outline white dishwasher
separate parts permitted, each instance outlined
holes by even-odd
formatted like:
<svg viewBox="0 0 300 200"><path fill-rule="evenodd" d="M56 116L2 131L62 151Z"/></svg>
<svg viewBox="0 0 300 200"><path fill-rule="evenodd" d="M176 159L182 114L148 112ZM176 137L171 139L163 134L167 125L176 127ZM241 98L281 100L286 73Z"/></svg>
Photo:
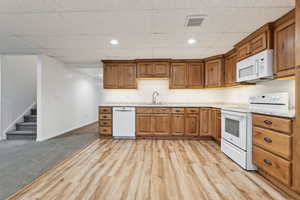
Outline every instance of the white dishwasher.
<svg viewBox="0 0 300 200"><path fill-rule="evenodd" d="M135 139L135 107L113 107L113 136L114 138L123 139Z"/></svg>

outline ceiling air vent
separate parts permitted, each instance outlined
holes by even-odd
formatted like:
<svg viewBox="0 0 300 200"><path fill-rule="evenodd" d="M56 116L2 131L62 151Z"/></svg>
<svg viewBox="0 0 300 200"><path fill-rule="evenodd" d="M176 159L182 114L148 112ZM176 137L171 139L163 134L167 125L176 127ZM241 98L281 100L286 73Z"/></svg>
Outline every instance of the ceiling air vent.
<svg viewBox="0 0 300 200"><path fill-rule="evenodd" d="M205 20L205 15L190 15L186 17L185 26L188 27L200 27L203 22L204 18Z"/></svg>

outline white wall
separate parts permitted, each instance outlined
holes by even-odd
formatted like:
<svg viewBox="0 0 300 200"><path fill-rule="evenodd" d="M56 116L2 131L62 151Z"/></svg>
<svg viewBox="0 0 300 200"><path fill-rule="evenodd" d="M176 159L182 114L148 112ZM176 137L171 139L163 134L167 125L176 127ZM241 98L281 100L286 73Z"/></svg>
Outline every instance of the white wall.
<svg viewBox="0 0 300 200"><path fill-rule="evenodd" d="M25 55L6 55L2 56L1 73L1 132L2 138L5 138L5 132L13 128L16 121L21 118L24 113L36 102L36 94L37 56Z"/></svg>
<svg viewBox="0 0 300 200"><path fill-rule="evenodd" d="M76 128L78 128L93 122L97 121L98 115L99 92L100 90L99 84L97 85L94 79L71 69L56 59L46 56L39 56L38 67L38 99L37 103L38 113L38 132L37 139L39 141L51 138Z"/></svg>
<svg viewBox="0 0 300 200"><path fill-rule="evenodd" d="M138 80L138 90L105 90L101 89L101 103L124 103L128 102L141 103L150 103L152 99L152 92L157 89L160 93L160 97L159 97L162 102L175 103L230 103L247 104L249 96L265 93L276 92L289 92L291 100L290 101L292 106L296 105L295 104L295 81L291 80L277 80L259 83L253 86L244 86L240 88L215 89L183 90L172 90L168 89L169 85L168 80ZM100 88L103 88L102 84Z"/></svg>

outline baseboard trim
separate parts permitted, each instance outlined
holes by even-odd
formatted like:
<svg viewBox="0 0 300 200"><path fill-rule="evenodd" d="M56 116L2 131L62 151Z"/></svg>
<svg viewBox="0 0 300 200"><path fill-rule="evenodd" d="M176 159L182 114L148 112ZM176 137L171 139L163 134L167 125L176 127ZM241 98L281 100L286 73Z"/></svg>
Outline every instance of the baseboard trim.
<svg viewBox="0 0 300 200"><path fill-rule="evenodd" d="M94 120L96 121L89 122L75 127L68 129L64 131L62 131L58 133L51 137L45 138L37 138L37 141L40 142L51 139L52 138L60 137L61 136L69 133L74 131L85 127L95 123L99 121L98 120Z"/></svg>

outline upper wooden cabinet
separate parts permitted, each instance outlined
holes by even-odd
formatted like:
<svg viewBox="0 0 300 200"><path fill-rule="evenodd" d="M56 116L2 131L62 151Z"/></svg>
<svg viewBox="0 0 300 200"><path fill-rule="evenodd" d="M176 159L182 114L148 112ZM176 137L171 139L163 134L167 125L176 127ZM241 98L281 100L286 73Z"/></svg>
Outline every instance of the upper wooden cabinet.
<svg viewBox="0 0 300 200"><path fill-rule="evenodd" d="M234 86L239 84L236 81L236 63L237 63L236 59L237 55L235 50L233 50L225 54L225 86Z"/></svg>
<svg viewBox="0 0 300 200"><path fill-rule="evenodd" d="M187 88L193 88L195 89L204 88L204 63L200 62L202 63L188 63L187 68Z"/></svg>
<svg viewBox="0 0 300 200"><path fill-rule="evenodd" d="M205 88L212 88L219 87L223 86L224 82L224 61L223 56L217 56L210 58L205 61Z"/></svg>
<svg viewBox="0 0 300 200"><path fill-rule="evenodd" d="M119 65L117 64L104 64L103 79L103 85L104 89L117 89L119 86L119 78L118 80L119 72Z"/></svg>
<svg viewBox="0 0 300 200"><path fill-rule="evenodd" d="M172 89L185 89L187 85L186 83L187 83L186 69L187 64L185 63L173 63L171 64L170 77L169 88Z"/></svg>
<svg viewBox="0 0 300 200"><path fill-rule="evenodd" d="M138 59L140 60L136 60L137 64L137 78L169 78L170 64L170 60L168 59L160 59L162 60L154 59L148 60L142 59Z"/></svg>
<svg viewBox="0 0 300 200"><path fill-rule="evenodd" d="M137 88L136 77L136 64L134 63L126 62L122 62L114 63L116 62L109 63L111 62L104 61L104 65L103 84L104 89L135 89Z"/></svg>
<svg viewBox="0 0 300 200"><path fill-rule="evenodd" d="M190 62L186 61L188 62L175 62L171 64L170 77L170 89L195 89L204 88L204 63L200 61L198 62Z"/></svg>
<svg viewBox="0 0 300 200"><path fill-rule="evenodd" d="M250 56L258 53L266 49L271 49L273 48L272 41L272 37L271 24L266 24L259 29L248 36L237 44L236 43L235 47L237 51L237 60L239 61L246 58Z"/></svg>
<svg viewBox="0 0 300 200"><path fill-rule="evenodd" d="M295 13L293 9L292 11L278 20L274 22L274 73L277 78L287 77L288 76L292 76L296 73L294 72L295 68Z"/></svg>

